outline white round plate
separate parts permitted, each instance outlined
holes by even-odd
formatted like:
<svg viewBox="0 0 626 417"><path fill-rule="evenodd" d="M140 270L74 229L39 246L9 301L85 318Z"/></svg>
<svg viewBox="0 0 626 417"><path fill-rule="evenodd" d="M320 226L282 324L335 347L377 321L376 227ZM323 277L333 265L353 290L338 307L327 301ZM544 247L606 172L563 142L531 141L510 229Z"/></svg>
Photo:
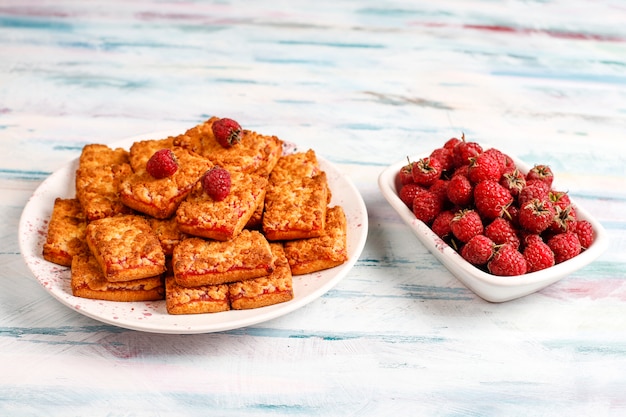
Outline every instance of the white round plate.
<svg viewBox="0 0 626 417"><path fill-rule="evenodd" d="M22 213L19 226L19 241L22 255L27 265L46 291L63 304L84 315L105 323L125 328L156 333L188 334L217 332L249 326L280 317L306 305L326 293L347 275L358 259L364 247L368 231L368 218L365 204L360 194L349 178L327 160L318 156L321 168L326 172L332 195L331 205L341 205L346 215L348 228L347 237L348 261L337 267L315 273L293 277L294 298L288 302L250 310L234 310L216 313L185 315L171 315L166 312L165 301L145 302L116 302L86 299L72 296L70 284L70 269L44 260L42 256L43 245L46 239L47 227L55 198L73 198L75 194L75 173L78 163L76 159L49 176L35 191L27 203ZM129 138L108 146L128 149L134 141L169 136L169 132Z"/></svg>

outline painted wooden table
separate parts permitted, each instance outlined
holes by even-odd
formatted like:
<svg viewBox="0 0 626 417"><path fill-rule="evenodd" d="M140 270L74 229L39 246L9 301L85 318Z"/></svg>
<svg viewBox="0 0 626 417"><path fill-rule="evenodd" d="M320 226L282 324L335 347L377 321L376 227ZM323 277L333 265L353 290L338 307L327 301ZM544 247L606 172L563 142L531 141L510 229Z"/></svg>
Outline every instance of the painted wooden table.
<svg viewBox="0 0 626 417"><path fill-rule="evenodd" d="M0 2L0 310L0 414L4 416L248 416L381 416L624 415L626 411L626 206L626 5L619 1L326 1L255 2L249 1L5 1ZM348 276L321 297L286 316L247 327L207 334L177 335L128 330L88 318L59 303L40 285L23 261L18 243L18 225L23 208L40 182L78 156L85 143L110 143L154 131L182 131L214 115L235 118L248 128L314 149L350 177L365 201L369 222L368 241ZM603 224L610 237L609 249L592 264L537 293L506 303L487 303L463 286L419 242L380 195L376 178L385 167L412 154L431 149L462 132L471 139L500 147L529 163L548 163L569 192Z"/></svg>

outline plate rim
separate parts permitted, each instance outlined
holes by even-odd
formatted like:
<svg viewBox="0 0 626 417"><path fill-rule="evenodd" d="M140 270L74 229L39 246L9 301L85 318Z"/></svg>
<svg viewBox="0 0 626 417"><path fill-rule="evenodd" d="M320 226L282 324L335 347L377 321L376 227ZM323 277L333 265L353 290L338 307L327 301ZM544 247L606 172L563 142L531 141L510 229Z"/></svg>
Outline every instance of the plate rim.
<svg viewBox="0 0 626 417"><path fill-rule="evenodd" d="M325 280L318 287L299 298L296 293L291 301L249 310L230 310L225 312L188 315L171 315L165 312L166 316L176 323L164 324L160 321L121 320L115 317L94 313L93 309L85 309L76 306L85 303L96 305L111 305L113 310L121 305L131 308L154 305L164 305L165 301L126 303L80 298L66 292L61 294L54 286L50 287L45 284L46 277L40 277L35 267L30 261L42 263L60 274L69 273L69 268L51 263L43 259L41 248L45 237L34 237L29 234L41 232L33 229L31 212L43 214L47 210L51 212L54 199L50 201L49 210L42 206L36 207L37 203L42 203L40 194L46 194L43 190L55 181L62 181L66 170L69 177L74 178L71 167L77 167L79 156L68 161L43 180L32 193L23 207L18 226L18 238L21 256L34 278L54 299L74 311L97 321L126 329L163 334L191 334L221 332L256 325L289 314L316 300L329 291L343 279L352 269L361 255L366 243L369 228L367 207L361 194L349 176L327 159L320 155L316 155L324 171L329 171L329 179L337 181L350 192L349 197L355 219L351 219L346 212L350 232L357 233L352 239L348 237L350 257L344 264L331 269L301 276L294 276L294 280L302 280L310 277ZM106 145L113 148L120 147L127 149L135 141L167 137L181 132L161 131L136 135L111 142ZM197 324L198 317L206 317L210 314L211 318L230 313L229 320L209 320L207 325ZM50 216L42 216L41 225L47 225ZM332 198L339 198L338 194L332 193ZM185 318L193 324L184 324ZM288 143L296 149L299 145ZM332 199L328 205L334 205ZM353 224L357 219L359 224Z"/></svg>

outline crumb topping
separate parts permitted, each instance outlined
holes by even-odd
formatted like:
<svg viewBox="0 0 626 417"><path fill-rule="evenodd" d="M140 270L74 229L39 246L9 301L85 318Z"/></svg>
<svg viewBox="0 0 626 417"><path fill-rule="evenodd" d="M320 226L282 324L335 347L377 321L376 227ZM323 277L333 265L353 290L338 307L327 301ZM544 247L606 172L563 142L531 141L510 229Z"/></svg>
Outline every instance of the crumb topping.
<svg viewBox="0 0 626 417"><path fill-rule="evenodd" d="M189 238L182 241L175 249L173 255L173 268L176 276L213 274L223 273L235 269L255 269L260 266L273 265L273 258L269 244L263 235L257 231L243 230L237 237L230 241L215 241L198 238Z"/></svg>
<svg viewBox="0 0 626 417"><path fill-rule="evenodd" d="M117 275L124 275L126 271L134 269L139 271L130 274L142 274L141 269L145 270L145 276L156 275L165 271L165 257L159 241L145 218L137 215L119 215L121 216L110 217L91 222L86 229L86 235L87 243L98 260L107 278Z"/></svg>
<svg viewBox="0 0 626 417"><path fill-rule="evenodd" d="M264 197L267 184L267 178L235 171L231 173L232 184L230 193L224 200L216 201L207 195L200 183L196 184L187 199L181 203L176 213L176 218L180 228L185 232L196 236L218 238L212 232L223 233L225 239L230 239L240 232L254 213Z"/></svg>
<svg viewBox="0 0 626 417"><path fill-rule="evenodd" d="M263 228L266 232L278 230L297 230L310 231L323 229L324 225L328 192L326 176L324 171L314 177L305 177L290 182L272 183L267 188L265 203L265 211L263 221Z"/></svg>

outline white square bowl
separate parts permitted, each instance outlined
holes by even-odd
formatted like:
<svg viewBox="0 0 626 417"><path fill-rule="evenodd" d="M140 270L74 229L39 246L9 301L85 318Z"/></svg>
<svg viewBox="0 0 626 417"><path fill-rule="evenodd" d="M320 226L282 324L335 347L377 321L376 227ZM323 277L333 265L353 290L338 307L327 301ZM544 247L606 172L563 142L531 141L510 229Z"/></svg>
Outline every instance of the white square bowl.
<svg viewBox="0 0 626 417"><path fill-rule="evenodd" d="M570 197L576 210L578 219L589 221L594 229L594 241L592 245L576 257L546 269L522 275L509 277L496 276L486 272L474 266L462 258L460 254L439 237L424 223L416 218L412 211L406 206L398 196L399 184L397 177L398 173L403 166L407 164L407 158L388 167L379 175L378 184L383 196L422 243L452 274L468 288L485 300L492 302L502 302L512 300L538 291L554 283L589 264L602 254L608 246L608 238L605 230L602 225ZM528 172L529 166L507 153L521 171ZM426 155L417 155L409 157L412 162Z"/></svg>

